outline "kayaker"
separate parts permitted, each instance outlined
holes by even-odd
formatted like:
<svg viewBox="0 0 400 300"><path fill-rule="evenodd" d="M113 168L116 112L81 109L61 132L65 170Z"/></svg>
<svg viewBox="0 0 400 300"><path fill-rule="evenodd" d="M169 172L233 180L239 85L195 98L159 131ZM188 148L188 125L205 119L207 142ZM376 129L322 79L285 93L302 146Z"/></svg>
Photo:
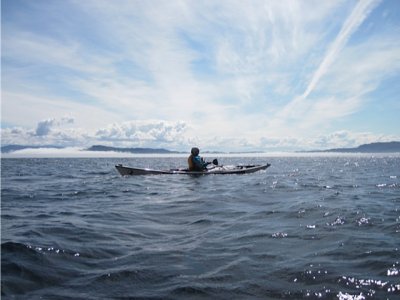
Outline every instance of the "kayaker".
<svg viewBox="0 0 400 300"><path fill-rule="evenodd" d="M200 151L197 147L193 147L191 150L191 154L188 159L189 172L190 171L203 171L208 169L206 168L209 163L205 162L204 159L199 156Z"/></svg>

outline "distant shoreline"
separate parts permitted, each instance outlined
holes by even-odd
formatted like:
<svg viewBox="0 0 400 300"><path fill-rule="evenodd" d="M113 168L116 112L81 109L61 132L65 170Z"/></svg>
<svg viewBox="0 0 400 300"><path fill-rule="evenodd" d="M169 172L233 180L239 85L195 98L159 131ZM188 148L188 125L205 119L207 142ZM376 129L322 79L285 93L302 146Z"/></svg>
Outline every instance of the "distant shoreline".
<svg viewBox="0 0 400 300"><path fill-rule="evenodd" d="M171 153L167 154L153 153L135 153L91 151L87 151L77 148L65 148L61 149L29 149L7 153L2 153L1 159L15 159L46 158L50 159L55 158L60 159L67 158L86 159L84 158L103 159L115 159L150 158L182 158L182 162L186 162L188 155L187 153ZM376 157L400 157L400 152L390 153L357 153L323 152L260 152L258 153L221 153L217 154L205 153L202 156L208 161L216 158L220 159L225 158L264 158L267 160L270 158L295 158L302 159L320 157L340 157L347 158L357 157L361 158Z"/></svg>
<svg viewBox="0 0 400 300"><path fill-rule="evenodd" d="M394 141L392 142L380 142L360 145L360 146L353 148L336 148L324 150L299 151L296 152L300 153L319 153L323 152L325 153L329 152L334 153L396 153L400 152L400 142Z"/></svg>
<svg viewBox="0 0 400 300"><path fill-rule="evenodd" d="M144 148L134 147L130 148L114 147L99 145L95 145L88 148L68 147L64 147L47 145L43 146L31 145L7 145L1 147L2 158L33 157L119 157L158 156L166 157L170 156L174 157L187 156L188 152L168 150L163 148ZM240 157L295 156L307 156L307 154L329 155L348 154L395 154L400 153L400 142L388 142L384 143L374 143L361 145L355 148L339 148L323 150L293 151L237 151L233 152L213 151L202 151L202 156L209 157Z"/></svg>

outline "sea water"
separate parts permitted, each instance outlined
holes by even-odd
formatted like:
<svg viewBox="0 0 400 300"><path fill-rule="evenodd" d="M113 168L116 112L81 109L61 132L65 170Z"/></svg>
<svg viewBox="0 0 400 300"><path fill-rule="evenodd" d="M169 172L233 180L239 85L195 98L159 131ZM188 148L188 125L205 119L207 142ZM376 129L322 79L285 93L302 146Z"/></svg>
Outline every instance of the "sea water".
<svg viewBox="0 0 400 300"><path fill-rule="evenodd" d="M400 157L396 155L342 155L330 157L233 157L218 158L221 165L271 163L271 168L253 174L196 176L170 175L121 177L114 168L115 164L163 169L185 166L185 158L35 158L1 159L1 294L3 299L123 299L134 298L167 299L400 299Z"/></svg>

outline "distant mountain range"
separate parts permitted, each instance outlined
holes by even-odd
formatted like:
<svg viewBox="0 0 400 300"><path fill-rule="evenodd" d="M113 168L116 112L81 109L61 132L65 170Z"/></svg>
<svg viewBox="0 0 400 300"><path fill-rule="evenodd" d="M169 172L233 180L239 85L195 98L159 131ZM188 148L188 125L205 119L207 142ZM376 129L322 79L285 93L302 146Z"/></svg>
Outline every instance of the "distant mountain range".
<svg viewBox="0 0 400 300"><path fill-rule="evenodd" d="M400 152L400 142L395 141L391 142L381 142L361 145L355 148L336 148L325 150L300 151L298 152L309 153L334 152L341 153L389 153ZM128 148L118 147L114 147L99 145L94 145L84 150L88 151L109 152L118 152L140 154L172 154L187 153L185 152L173 151L161 148L142 148L138 147ZM48 145L43 145L39 146L31 145L7 145L1 147L1 153L9 153L20 150L27 149L52 148L60 149L65 148L60 146ZM203 154L221 154L227 152L216 152L204 151ZM234 153L240 153L239 151ZM250 151L245 153L251 153Z"/></svg>
<svg viewBox="0 0 400 300"><path fill-rule="evenodd" d="M312 153L319 152L317 153L326 152L349 153L389 153L400 152L400 142L394 141L392 142L381 142L366 144L361 145L355 148L336 148L325 150L301 151L303 152Z"/></svg>

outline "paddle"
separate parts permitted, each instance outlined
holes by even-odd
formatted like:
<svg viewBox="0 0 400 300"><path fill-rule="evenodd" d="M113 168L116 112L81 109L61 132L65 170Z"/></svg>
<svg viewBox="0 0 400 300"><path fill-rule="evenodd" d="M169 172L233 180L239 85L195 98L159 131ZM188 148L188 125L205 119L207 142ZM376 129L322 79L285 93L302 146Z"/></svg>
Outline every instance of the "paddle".
<svg viewBox="0 0 400 300"><path fill-rule="evenodd" d="M219 160L215 159L211 162L206 162L207 165L214 164L212 165L218 166L218 161Z"/></svg>
<svg viewBox="0 0 400 300"><path fill-rule="evenodd" d="M213 169L219 166L217 165L219 164L217 159L215 159L211 162L207 162L207 165L213 164L214 166L210 168L207 169L209 170Z"/></svg>

